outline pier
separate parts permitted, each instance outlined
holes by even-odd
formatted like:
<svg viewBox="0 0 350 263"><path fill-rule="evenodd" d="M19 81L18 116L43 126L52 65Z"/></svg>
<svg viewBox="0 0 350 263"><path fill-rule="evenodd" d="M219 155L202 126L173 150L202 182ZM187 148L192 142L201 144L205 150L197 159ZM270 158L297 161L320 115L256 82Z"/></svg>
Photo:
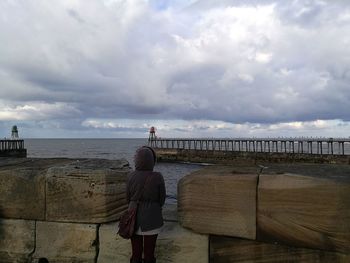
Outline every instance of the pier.
<svg viewBox="0 0 350 263"><path fill-rule="evenodd" d="M6 140L0 140L0 157L26 157L27 153L27 151L24 146L24 140L14 140L8 139L10 140L4 139Z"/></svg>
<svg viewBox="0 0 350 263"><path fill-rule="evenodd" d="M281 153L304 154L350 155L350 139L340 138L335 139L331 138L305 138L282 138L284 139L276 138L250 138L228 139L181 139L157 138L155 139L149 140L149 145L154 148L169 149L181 149L207 151L226 151L249 152Z"/></svg>
<svg viewBox="0 0 350 263"><path fill-rule="evenodd" d="M173 160L177 154L176 159L188 161L207 161L212 161L213 159L228 159L237 157L269 160L274 159L282 160L287 159L295 161L318 162L331 162L350 163L350 138L234 138L228 139L206 138L164 138L150 137L148 144L156 150L165 160Z"/></svg>

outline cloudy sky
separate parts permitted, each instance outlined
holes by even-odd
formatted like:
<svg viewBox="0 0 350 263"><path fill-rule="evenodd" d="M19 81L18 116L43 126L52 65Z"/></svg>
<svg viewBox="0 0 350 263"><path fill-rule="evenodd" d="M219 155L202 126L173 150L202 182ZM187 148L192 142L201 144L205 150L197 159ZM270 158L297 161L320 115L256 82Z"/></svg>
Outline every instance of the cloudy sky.
<svg viewBox="0 0 350 263"><path fill-rule="evenodd" d="M12 125L19 125L20 135L25 138L82 137L147 137L149 126L156 126L159 136L166 137L315 136L350 137L350 1L346 0L248 0L62 0L58 1L38 0L0 0L0 137L8 136Z"/></svg>

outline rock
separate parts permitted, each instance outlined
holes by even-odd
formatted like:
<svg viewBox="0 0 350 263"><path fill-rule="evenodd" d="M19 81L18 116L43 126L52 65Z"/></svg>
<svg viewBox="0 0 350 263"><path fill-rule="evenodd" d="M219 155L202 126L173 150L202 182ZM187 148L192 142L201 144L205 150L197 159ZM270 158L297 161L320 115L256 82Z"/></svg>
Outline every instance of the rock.
<svg viewBox="0 0 350 263"><path fill-rule="evenodd" d="M251 239L255 239L256 235L256 198L257 174L234 174L231 167L209 167L186 176L179 181L178 188L178 207L179 221L182 226L192 229L194 232L208 234L241 237Z"/></svg>
<svg viewBox="0 0 350 263"><path fill-rule="evenodd" d="M183 228L174 222L166 222L162 232L158 237L156 251L157 263L179 263L177 262L188 263L199 262L204 263L208 263L208 255L209 243L208 236L204 235L196 234ZM118 222L114 222L116 223L102 224L99 231L100 245L100 249L97 263L128 262L131 256L131 247L130 240L123 239L116 234Z"/></svg>
<svg viewBox="0 0 350 263"><path fill-rule="evenodd" d="M47 259L51 263L94 263L97 255L97 225L93 224L62 223L39 221L37 222L36 237L36 248L33 257L33 261L37 262L38 259L43 258Z"/></svg>
<svg viewBox="0 0 350 263"><path fill-rule="evenodd" d="M297 263L343 263L350 262L350 255L333 252L301 248L290 247L281 245L257 242L255 241L224 237L212 236L210 239L210 263L246 262L265 263L267 262L272 263L282 262Z"/></svg>
<svg viewBox="0 0 350 263"><path fill-rule="evenodd" d="M350 253L350 184L349 179L345 180L340 180L335 176L327 179L293 174L282 174L278 175L260 175L258 194L258 236L259 240L264 240L280 242L294 246L305 247L336 251Z"/></svg>
<svg viewBox="0 0 350 263"><path fill-rule="evenodd" d="M34 251L35 241L35 221L26 220L0 219L0 262L5 263L27 263L30 255Z"/></svg>
<svg viewBox="0 0 350 263"><path fill-rule="evenodd" d="M0 158L0 217L5 218L22 219L41 220L45 220L45 179L46 171L50 166L69 162L73 161L68 159L38 159L16 158Z"/></svg>
<svg viewBox="0 0 350 263"><path fill-rule="evenodd" d="M115 160L89 159L57 167L53 167L48 170L46 186L46 220L51 221L81 222L90 223L100 223L114 221L118 219L127 206L125 194L127 175L130 170L127 160Z"/></svg>

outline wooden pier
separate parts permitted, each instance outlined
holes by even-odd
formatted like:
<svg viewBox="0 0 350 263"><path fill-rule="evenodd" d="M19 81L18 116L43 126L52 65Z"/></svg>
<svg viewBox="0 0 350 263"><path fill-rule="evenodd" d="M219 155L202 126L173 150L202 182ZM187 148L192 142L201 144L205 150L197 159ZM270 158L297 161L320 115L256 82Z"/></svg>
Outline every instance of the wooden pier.
<svg viewBox="0 0 350 263"><path fill-rule="evenodd" d="M154 148L169 149L181 149L207 151L224 151L249 152L282 153L303 154L350 155L350 139L342 138L272 138L247 138L225 139L193 139L195 138L187 139L172 139L166 138L158 139L149 140L149 146Z"/></svg>
<svg viewBox="0 0 350 263"><path fill-rule="evenodd" d="M350 164L350 138L239 138L227 139L205 138L156 138L148 140L148 144L156 150L161 160L174 161L207 162L216 162L225 163L237 158L270 161L283 161L321 163L341 163Z"/></svg>
<svg viewBox="0 0 350 263"><path fill-rule="evenodd" d="M24 146L24 140L14 140L8 139L10 140L0 140L0 157L26 157L27 153L27 151Z"/></svg>

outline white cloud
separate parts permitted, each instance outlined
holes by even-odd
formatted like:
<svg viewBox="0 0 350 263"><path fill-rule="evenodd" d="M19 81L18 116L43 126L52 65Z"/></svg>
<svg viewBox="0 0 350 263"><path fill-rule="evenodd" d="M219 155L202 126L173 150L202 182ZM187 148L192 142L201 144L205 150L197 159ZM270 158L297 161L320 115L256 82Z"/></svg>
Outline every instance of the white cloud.
<svg viewBox="0 0 350 263"><path fill-rule="evenodd" d="M256 61L262 63L267 63L271 61L272 55L271 53L266 53L258 52L257 54L256 52L255 59Z"/></svg>
<svg viewBox="0 0 350 263"><path fill-rule="evenodd" d="M0 97L2 101L0 120L42 120L59 117L69 125L78 118L82 128L103 129L107 126L116 129L138 128L138 126L92 121L101 119L160 120L196 121L225 123L223 130L229 122L244 129L276 125L278 131L293 130L301 122L301 130L307 130L309 126L303 124L319 120L349 121L350 96L349 25L350 4L346 1L298 1L282 2L270 0L262 1L231 1L227 0L209 1L167 1L147 0L62 1L48 2L43 0L31 1L0 1ZM286 126L280 124L295 123Z"/></svg>
<svg viewBox="0 0 350 263"><path fill-rule="evenodd" d="M30 104L26 104L11 106L5 104L0 101L0 121L9 121L14 120L19 121L24 120L28 121L29 120L50 120L60 118L60 119L77 117L81 113L74 106L63 103L53 103L51 104L43 102L31 102Z"/></svg>
<svg viewBox="0 0 350 263"><path fill-rule="evenodd" d="M155 126L157 135L162 138L167 137L220 137L224 138L247 137L302 137L307 136L322 137L348 137L347 132L350 126L350 122L344 122L340 120L319 120L303 122L299 121L274 124L268 124L250 123L236 124L220 121L196 120L187 121L183 120L150 120L144 121L132 119L87 119L82 124L84 127L98 129L113 132L119 132L132 131L137 132L147 138L150 126Z"/></svg>

